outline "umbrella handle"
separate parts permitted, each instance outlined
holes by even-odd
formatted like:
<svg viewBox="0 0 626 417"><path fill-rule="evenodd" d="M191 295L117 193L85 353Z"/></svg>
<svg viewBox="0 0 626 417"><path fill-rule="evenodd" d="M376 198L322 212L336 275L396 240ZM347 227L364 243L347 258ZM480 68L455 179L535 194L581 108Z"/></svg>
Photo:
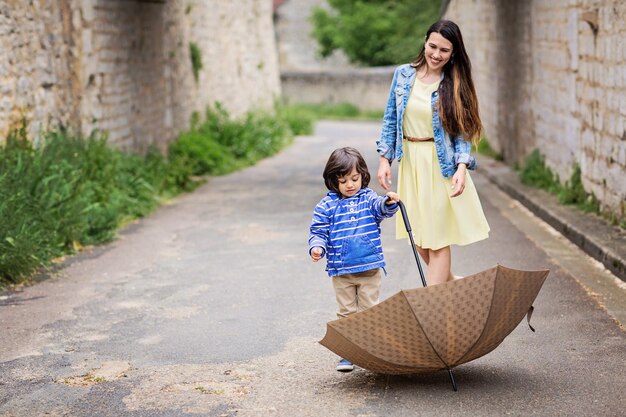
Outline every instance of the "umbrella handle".
<svg viewBox="0 0 626 417"><path fill-rule="evenodd" d="M402 201L397 201L402 215L406 230L408 234L419 272L422 283L424 287L427 287L425 277L423 272L414 240L408 216L404 205Z"/></svg>

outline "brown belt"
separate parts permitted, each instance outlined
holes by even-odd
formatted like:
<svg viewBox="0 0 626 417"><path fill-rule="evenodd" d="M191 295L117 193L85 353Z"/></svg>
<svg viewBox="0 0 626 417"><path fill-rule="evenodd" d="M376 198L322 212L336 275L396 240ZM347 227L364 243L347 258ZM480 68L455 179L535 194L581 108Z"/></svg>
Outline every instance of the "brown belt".
<svg viewBox="0 0 626 417"><path fill-rule="evenodd" d="M404 136L404 140L405 139L410 142L425 142L434 141L434 138L430 137L419 138L413 137Z"/></svg>

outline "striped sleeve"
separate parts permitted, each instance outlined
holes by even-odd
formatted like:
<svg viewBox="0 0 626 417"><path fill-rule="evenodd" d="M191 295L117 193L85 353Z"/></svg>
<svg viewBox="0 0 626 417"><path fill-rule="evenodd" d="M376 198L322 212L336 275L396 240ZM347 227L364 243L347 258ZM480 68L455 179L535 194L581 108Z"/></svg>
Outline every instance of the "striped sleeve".
<svg viewBox="0 0 626 417"><path fill-rule="evenodd" d="M384 204L387 200L386 196L379 196L373 191L370 196L370 207L373 215L379 223L385 218L390 218L398 211L399 207L397 203L394 203L390 205Z"/></svg>
<svg viewBox="0 0 626 417"><path fill-rule="evenodd" d="M317 204L314 210L313 217L310 227L309 246L309 255L314 247L321 247L323 251L322 257L326 254L328 245L330 224L330 215L327 204L324 204L324 200Z"/></svg>

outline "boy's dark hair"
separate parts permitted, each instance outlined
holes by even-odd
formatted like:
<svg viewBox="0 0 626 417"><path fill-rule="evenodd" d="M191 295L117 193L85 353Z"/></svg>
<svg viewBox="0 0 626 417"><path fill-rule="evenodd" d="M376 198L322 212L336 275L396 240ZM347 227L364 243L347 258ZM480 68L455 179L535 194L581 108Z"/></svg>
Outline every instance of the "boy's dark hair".
<svg viewBox="0 0 626 417"><path fill-rule="evenodd" d="M361 176L362 182L362 188L367 187L371 178L365 161L359 151L351 147L344 147L335 150L331 153L323 173L324 183L329 190L340 194L338 183L338 179L350 173L354 167Z"/></svg>

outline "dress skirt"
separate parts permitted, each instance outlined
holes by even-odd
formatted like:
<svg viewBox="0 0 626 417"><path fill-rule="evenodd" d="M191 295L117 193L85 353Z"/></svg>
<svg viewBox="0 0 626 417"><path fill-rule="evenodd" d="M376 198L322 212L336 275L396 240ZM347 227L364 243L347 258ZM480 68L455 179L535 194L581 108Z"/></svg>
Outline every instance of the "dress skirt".
<svg viewBox="0 0 626 417"><path fill-rule="evenodd" d="M437 157L435 143L431 141L411 142L404 140L403 145L404 155L399 164L398 179L398 193L406 208L416 245L424 249L428 248L435 250L451 245L465 245L488 238L490 228L486 219L475 187L468 170L466 176L465 189L461 195L452 198L451 178L447 179L443 177ZM402 217L397 215L396 220L396 239L409 238Z"/></svg>

